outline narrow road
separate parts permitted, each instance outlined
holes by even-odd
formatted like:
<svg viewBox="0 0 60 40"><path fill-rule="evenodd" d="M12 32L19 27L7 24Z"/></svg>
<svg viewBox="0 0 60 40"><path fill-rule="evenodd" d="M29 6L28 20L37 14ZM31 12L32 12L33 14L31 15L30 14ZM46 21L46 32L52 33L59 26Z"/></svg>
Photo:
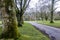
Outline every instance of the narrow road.
<svg viewBox="0 0 60 40"><path fill-rule="evenodd" d="M28 22L31 24L39 30L45 33L46 34L48 34L51 40L60 40L60 29L59 28L55 28L53 27L40 24L39 24L35 22Z"/></svg>

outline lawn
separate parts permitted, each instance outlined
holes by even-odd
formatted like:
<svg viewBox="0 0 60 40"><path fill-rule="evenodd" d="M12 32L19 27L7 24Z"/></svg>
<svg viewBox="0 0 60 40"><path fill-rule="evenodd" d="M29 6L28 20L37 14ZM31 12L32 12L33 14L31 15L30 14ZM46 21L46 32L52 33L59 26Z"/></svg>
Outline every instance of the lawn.
<svg viewBox="0 0 60 40"><path fill-rule="evenodd" d="M49 38L44 35L33 27L31 24L27 23L26 23L22 26L24 27L19 28L19 30L22 36L21 39L24 40L49 40Z"/></svg>
<svg viewBox="0 0 60 40"><path fill-rule="evenodd" d="M60 28L60 20L56 21L53 22L55 23L50 23L50 21L38 21L38 23L43 24L54 27L59 28Z"/></svg>
<svg viewBox="0 0 60 40"><path fill-rule="evenodd" d="M35 29L32 25L28 23L24 23L23 27L19 27L18 29L21 35L21 37L17 40L49 40L49 38L44 35L39 31ZM1 33L1 29L0 27L0 31Z"/></svg>

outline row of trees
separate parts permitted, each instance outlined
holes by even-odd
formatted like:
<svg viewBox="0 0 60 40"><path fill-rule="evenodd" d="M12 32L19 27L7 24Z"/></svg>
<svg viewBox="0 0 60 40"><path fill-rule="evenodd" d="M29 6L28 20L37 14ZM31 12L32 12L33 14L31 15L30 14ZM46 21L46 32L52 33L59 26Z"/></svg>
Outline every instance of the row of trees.
<svg viewBox="0 0 60 40"><path fill-rule="evenodd" d="M45 13L45 19L47 20L48 19L47 13L49 14L50 13L50 23L54 23L53 19L54 20L54 17L53 16L54 16L54 13L57 8L54 8L56 2L58 2L59 0L48 0L44 2L42 4L46 4L42 6L41 9L43 9L41 10L42 13L42 10L46 11L44 13ZM48 1L48 4L46 5L47 1ZM45 9L45 10L44 9ZM48 12L47 11L48 11ZM47 12L47 13L46 12ZM43 15L43 14L42 15ZM43 18L42 19L43 19Z"/></svg>
<svg viewBox="0 0 60 40"><path fill-rule="evenodd" d="M54 23L53 19L54 21L54 13L57 8L55 8L55 3L59 1L60 0L47 0L46 2L46 0L41 3L42 0L41 1L39 0L38 4L39 2L40 4L39 8L40 6L40 10L42 21L45 15L45 19L46 21L49 17L50 15L50 23Z"/></svg>
<svg viewBox="0 0 60 40"><path fill-rule="evenodd" d="M36 2L36 8L31 8L30 11L32 12L26 12L29 13L28 16L29 14L34 16L33 19L36 18L36 20L40 20L38 19L45 20L43 19L47 20L45 21L50 20L50 23L54 23L54 15L56 14L53 14L57 12L55 11L58 7L55 8L56 3L60 0L39 0L37 4ZM31 16L30 17L32 20ZM29 9L28 8L28 10L29 10ZM33 10L34 10L34 11L33 12ZM25 18L25 15L24 16Z"/></svg>

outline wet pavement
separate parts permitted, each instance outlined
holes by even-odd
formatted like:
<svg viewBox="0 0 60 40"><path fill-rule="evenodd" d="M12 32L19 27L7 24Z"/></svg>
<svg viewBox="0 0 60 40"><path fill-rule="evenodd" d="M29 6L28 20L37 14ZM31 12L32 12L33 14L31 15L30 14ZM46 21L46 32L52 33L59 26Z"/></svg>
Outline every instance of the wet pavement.
<svg viewBox="0 0 60 40"><path fill-rule="evenodd" d="M31 24L39 30L43 32L49 36L50 38L50 40L60 40L60 29L59 28L55 28L53 27L40 24L39 24L35 22L28 22Z"/></svg>

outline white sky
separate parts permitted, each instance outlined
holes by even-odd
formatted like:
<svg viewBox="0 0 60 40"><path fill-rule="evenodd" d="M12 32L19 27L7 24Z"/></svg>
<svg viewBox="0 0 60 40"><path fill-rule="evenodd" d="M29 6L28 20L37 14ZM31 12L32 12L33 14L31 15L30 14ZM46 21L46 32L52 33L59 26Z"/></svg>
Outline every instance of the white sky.
<svg viewBox="0 0 60 40"><path fill-rule="evenodd" d="M34 8L36 4L38 1L39 0L31 0L30 5L29 3L30 7L30 8ZM57 7L59 7L59 8L56 9L56 11L60 11L60 7L60 1L55 4L58 4L54 6Z"/></svg>
<svg viewBox="0 0 60 40"><path fill-rule="evenodd" d="M55 10L57 11L60 11L60 1L55 4L58 4L54 7L59 7Z"/></svg>
<svg viewBox="0 0 60 40"><path fill-rule="evenodd" d="M36 4L38 1L39 0L31 0L30 5L29 3L30 7L30 8L34 8Z"/></svg>

